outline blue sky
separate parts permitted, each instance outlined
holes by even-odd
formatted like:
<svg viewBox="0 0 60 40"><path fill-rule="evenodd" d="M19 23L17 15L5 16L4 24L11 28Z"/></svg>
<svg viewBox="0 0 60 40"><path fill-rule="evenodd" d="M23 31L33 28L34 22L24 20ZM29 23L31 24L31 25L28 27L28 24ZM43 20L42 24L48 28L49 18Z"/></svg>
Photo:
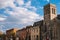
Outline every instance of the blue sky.
<svg viewBox="0 0 60 40"><path fill-rule="evenodd" d="M57 14L59 14L60 12L60 0L0 0L0 30L2 31L6 31L7 29L16 28L22 28L28 26L26 25L31 25L35 22L43 19L43 13L44 15L43 9L44 5L48 4L49 3L55 4L57 9Z"/></svg>

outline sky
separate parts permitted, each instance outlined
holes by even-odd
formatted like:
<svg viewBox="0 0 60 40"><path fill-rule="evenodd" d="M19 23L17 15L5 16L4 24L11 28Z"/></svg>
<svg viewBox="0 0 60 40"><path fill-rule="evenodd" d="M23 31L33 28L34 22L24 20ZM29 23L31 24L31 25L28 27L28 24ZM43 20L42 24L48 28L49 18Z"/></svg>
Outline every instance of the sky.
<svg viewBox="0 0 60 40"><path fill-rule="evenodd" d="M44 14L43 9L44 5L45 5L49 3L55 4L57 9L57 14L59 14L60 12L60 0L0 0L0 31L3 31L4 32L9 29L14 28L21 28L25 27L29 25L31 25L35 22L38 21L43 20L43 16Z"/></svg>

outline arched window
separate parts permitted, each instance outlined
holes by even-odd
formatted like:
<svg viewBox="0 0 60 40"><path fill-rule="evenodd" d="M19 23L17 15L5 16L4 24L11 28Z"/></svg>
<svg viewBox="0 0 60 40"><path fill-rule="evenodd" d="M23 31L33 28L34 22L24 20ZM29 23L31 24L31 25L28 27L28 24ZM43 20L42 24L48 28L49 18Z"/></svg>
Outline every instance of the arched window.
<svg viewBox="0 0 60 40"><path fill-rule="evenodd" d="M56 9L52 8L52 13L55 14L55 10Z"/></svg>
<svg viewBox="0 0 60 40"><path fill-rule="evenodd" d="M54 13L54 9L52 7L52 13Z"/></svg>
<svg viewBox="0 0 60 40"><path fill-rule="evenodd" d="M54 15L55 13L55 8L54 10Z"/></svg>

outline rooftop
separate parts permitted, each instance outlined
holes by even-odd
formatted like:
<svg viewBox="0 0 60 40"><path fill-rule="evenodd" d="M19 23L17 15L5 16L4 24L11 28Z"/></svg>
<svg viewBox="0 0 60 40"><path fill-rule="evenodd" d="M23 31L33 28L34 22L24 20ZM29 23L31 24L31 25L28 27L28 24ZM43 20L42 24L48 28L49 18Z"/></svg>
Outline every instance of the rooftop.
<svg viewBox="0 0 60 40"><path fill-rule="evenodd" d="M48 6L52 6L56 7L56 5L51 3L47 3L49 4L44 5L44 7Z"/></svg>

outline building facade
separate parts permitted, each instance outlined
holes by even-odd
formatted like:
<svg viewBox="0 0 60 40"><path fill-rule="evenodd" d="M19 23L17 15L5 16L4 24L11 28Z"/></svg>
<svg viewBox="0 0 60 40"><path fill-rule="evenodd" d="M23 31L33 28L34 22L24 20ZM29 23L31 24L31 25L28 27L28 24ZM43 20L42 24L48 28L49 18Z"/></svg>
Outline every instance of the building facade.
<svg viewBox="0 0 60 40"><path fill-rule="evenodd" d="M16 35L18 38L18 40L31 40L31 30L32 26L30 25L31 26L26 26L26 28L21 29L17 31Z"/></svg>
<svg viewBox="0 0 60 40"><path fill-rule="evenodd" d="M60 36L57 35L60 35L59 33L60 31L58 33L58 31L60 28L59 29L60 25L58 27L58 24L60 24L58 21L56 11L56 6L52 4L48 4L44 6L44 21L43 26L44 28L41 30L43 30L42 33L42 39L45 40L60 40L59 36L60 38ZM45 30L43 29L45 28Z"/></svg>
<svg viewBox="0 0 60 40"><path fill-rule="evenodd" d="M18 40L26 40L27 33L26 28L24 28L19 30L18 30L16 34L16 35L18 38Z"/></svg>
<svg viewBox="0 0 60 40"><path fill-rule="evenodd" d="M58 39L56 40L60 40L60 15L58 15L57 18L57 37Z"/></svg>
<svg viewBox="0 0 60 40"><path fill-rule="evenodd" d="M39 26L34 26L36 27L32 27L31 30L31 40L40 40L40 30Z"/></svg>
<svg viewBox="0 0 60 40"><path fill-rule="evenodd" d="M34 22L33 27L31 27L30 31L31 29L31 34L30 32L31 36L31 40L42 40L41 37L41 28L43 25L43 19L42 21Z"/></svg>
<svg viewBox="0 0 60 40"><path fill-rule="evenodd" d="M26 26L27 34L27 40L31 40L31 29L33 26L31 24L30 26Z"/></svg>
<svg viewBox="0 0 60 40"><path fill-rule="evenodd" d="M7 36L6 40L16 40L16 33L17 29L15 28L11 29L10 29L6 31L6 36Z"/></svg>
<svg viewBox="0 0 60 40"><path fill-rule="evenodd" d="M2 40L2 34L3 34L0 30L0 40Z"/></svg>

